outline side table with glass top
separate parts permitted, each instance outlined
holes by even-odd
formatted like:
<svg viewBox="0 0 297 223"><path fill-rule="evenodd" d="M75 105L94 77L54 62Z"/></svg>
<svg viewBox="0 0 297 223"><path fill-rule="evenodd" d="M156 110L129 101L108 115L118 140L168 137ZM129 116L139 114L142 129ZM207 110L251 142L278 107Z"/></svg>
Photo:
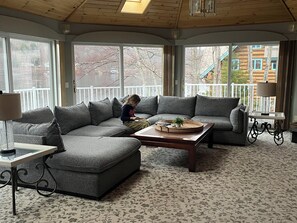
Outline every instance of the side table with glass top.
<svg viewBox="0 0 297 223"><path fill-rule="evenodd" d="M248 134L247 140L251 143L254 143L257 139L257 137L266 131L270 134L274 136L274 142L278 145L282 145L284 141L283 132L281 128L281 124L284 119L285 121L285 116L283 112L271 112L270 111L268 115L264 115L257 111L256 111L249 113L249 117L253 122L252 126ZM268 120L273 120L275 121L275 128L272 129L272 127ZM262 120L266 120L268 121L265 121L260 124L259 125L258 119Z"/></svg>
<svg viewBox="0 0 297 223"><path fill-rule="evenodd" d="M56 187L56 182L48 167L45 162L46 158L57 150L57 146L52 146L31 144L19 143L15 143L15 147L16 151L14 154L0 154L0 167L8 168L0 173L0 181L2 182L2 186L0 183L0 189L10 184L12 188L12 209L13 215L16 215L15 192L18 186L18 182L25 184L31 185L35 185L37 192L41 195L46 196L50 196L55 191ZM19 173L21 172L26 175L27 174L27 170L23 168L18 168L18 165L26 163L36 159L43 157L42 163L36 164L36 168L42 168L41 176L33 182L26 182L20 178ZM41 192L39 187L43 182L45 189L48 185L48 181L43 178L46 170L52 179L55 185L54 185L53 189L48 192Z"/></svg>

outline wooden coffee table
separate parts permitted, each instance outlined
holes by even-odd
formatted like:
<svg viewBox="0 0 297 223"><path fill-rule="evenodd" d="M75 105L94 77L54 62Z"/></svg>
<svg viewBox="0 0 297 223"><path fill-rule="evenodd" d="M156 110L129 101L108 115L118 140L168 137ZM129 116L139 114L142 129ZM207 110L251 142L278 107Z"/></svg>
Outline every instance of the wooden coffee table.
<svg viewBox="0 0 297 223"><path fill-rule="evenodd" d="M188 133L172 133L162 132L155 129L155 126L152 125L133 134L131 136L136 138L140 140L143 145L147 145L152 146L179 149L188 150L188 167L190 172L195 172L196 168L196 150L203 139L207 137L209 138L208 143L208 147L212 149L213 143L213 129L214 123L204 123L204 127L202 131L198 132Z"/></svg>

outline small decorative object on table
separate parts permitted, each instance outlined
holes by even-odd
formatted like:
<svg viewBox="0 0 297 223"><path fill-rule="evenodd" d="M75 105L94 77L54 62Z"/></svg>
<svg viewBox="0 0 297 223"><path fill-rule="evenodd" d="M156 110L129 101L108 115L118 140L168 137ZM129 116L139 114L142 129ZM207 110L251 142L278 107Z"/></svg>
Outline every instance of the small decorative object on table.
<svg viewBox="0 0 297 223"><path fill-rule="evenodd" d="M178 117L176 118L171 122L176 126L174 127L179 127L179 128L184 124L184 120L182 118Z"/></svg>
<svg viewBox="0 0 297 223"><path fill-rule="evenodd" d="M176 124L176 119L174 120L162 120L158 121L155 125L155 129L159 131L170 133L189 133L202 131L204 127L204 124L200 122L184 119L186 120L181 119L183 123L180 127L177 127ZM179 119L179 124L181 124L180 120Z"/></svg>

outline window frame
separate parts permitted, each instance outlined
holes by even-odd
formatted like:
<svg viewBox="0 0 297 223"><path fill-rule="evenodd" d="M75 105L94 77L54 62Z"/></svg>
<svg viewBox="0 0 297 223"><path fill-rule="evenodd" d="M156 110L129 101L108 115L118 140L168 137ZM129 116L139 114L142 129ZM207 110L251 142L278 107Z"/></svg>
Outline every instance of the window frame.
<svg viewBox="0 0 297 223"><path fill-rule="evenodd" d="M262 45L252 45L252 49L262 49Z"/></svg>
<svg viewBox="0 0 297 223"><path fill-rule="evenodd" d="M263 59L259 58L254 58L256 59L252 59L252 62L253 70L257 70L255 71L259 70L263 70ZM258 68L256 67L257 63L257 61L260 61L260 68Z"/></svg>
<svg viewBox="0 0 297 223"><path fill-rule="evenodd" d="M6 60L7 72L5 80L7 80L8 84L8 92L12 93L14 90L13 79L12 58L11 39L14 39L24 41L38 42L45 43L49 44L49 56L50 60L49 63L50 81L49 85L51 90L50 92L49 107L53 109L55 105L60 105L60 91L58 86L60 86L58 82L60 79L60 73L57 66L58 62L58 58L57 52L56 41L52 39L45 38L25 35L19 34L8 33L4 33L0 32L0 37L4 38L6 54ZM23 112L25 110L22 108Z"/></svg>
<svg viewBox="0 0 297 223"><path fill-rule="evenodd" d="M240 59L236 58L234 58L235 59L232 59L231 64L231 68L234 72L235 69L236 72L236 70L240 70ZM234 69L233 66L233 61L237 61L236 64L236 68Z"/></svg>

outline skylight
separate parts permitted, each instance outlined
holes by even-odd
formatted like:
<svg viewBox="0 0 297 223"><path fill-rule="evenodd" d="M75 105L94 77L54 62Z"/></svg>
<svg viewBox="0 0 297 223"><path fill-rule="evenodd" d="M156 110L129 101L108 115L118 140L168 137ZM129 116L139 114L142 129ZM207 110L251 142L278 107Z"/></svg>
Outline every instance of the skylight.
<svg viewBox="0 0 297 223"><path fill-rule="evenodd" d="M121 13L126 13L139 14L143 14L146 9L148 6L151 0L125 0L125 2L121 10Z"/></svg>

